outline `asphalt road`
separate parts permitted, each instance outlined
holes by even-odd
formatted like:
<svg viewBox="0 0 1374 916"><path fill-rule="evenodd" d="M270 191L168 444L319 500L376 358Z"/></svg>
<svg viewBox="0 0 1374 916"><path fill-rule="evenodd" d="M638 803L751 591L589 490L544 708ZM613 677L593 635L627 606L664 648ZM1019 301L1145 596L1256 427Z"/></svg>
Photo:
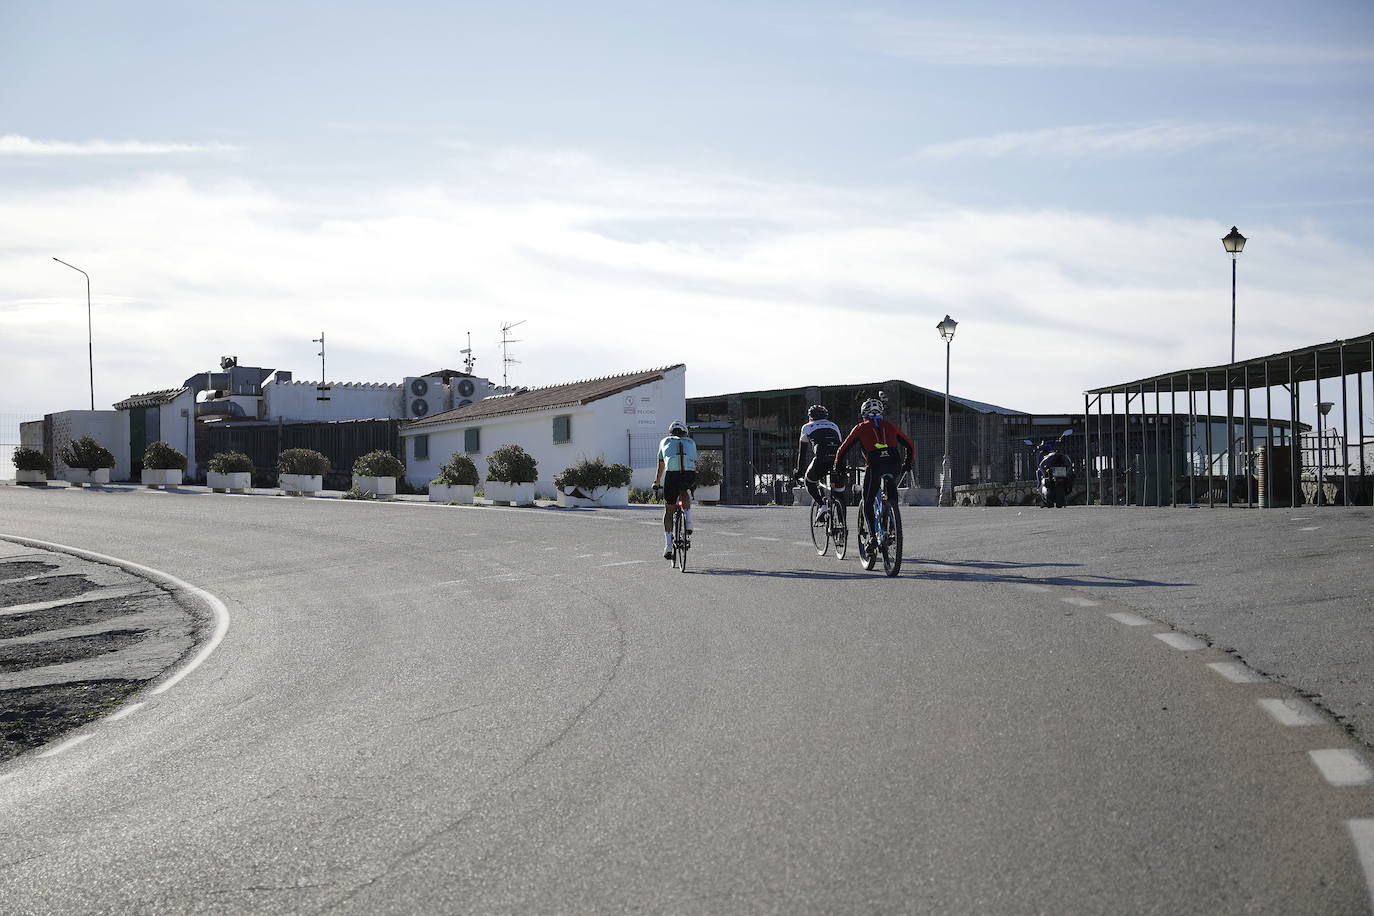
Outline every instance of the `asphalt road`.
<svg viewBox="0 0 1374 916"><path fill-rule="evenodd" d="M1374 785L1355 785L1370 756L1372 523L1368 510L907 510L906 567L896 581L812 552L799 509L699 509L692 572L681 576L659 557L658 511L512 510L153 492L39 492L0 487L0 533L50 540L161 569L220 597L232 616L227 635L199 669L125 718L90 727L90 740L52 757L23 756L0 772L0 908L22 912L601 912L1368 913L1374 856ZM1236 684L1208 665L1228 663L1265 678ZM1310 724L1282 725L1282 713L1311 713ZM1190 632L1206 641L1165 643Z"/></svg>

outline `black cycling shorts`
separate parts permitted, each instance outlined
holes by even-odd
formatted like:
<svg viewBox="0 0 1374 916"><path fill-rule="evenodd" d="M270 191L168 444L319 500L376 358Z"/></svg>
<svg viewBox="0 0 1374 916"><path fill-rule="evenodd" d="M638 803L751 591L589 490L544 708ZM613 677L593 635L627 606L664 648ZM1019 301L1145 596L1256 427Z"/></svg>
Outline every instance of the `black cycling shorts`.
<svg viewBox="0 0 1374 916"><path fill-rule="evenodd" d="M675 503L680 492L684 490L694 490L696 485L696 471L676 471L670 470L665 472L663 480L663 491L666 504L671 505Z"/></svg>

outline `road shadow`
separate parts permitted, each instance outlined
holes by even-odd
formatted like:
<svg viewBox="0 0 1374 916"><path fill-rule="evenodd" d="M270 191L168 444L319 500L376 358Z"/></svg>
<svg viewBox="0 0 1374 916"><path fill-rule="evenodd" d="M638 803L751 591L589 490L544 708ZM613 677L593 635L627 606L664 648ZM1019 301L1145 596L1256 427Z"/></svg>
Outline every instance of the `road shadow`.
<svg viewBox="0 0 1374 916"><path fill-rule="evenodd" d="M1047 567L1078 567L1082 564L1062 563L1037 563L1027 564L1004 561L950 561L934 558L903 557L903 573L909 569L916 577L937 581L1040 585L1056 587L1134 588L1143 587L1178 588L1196 587L1195 583L1162 581L1124 576L1110 576L1087 573L1072 575L1028 575L1011 573L1001 574L992 570L1017 570ZM988 570L984 571L953 571L942 569L922 569L922 565L945 567L962 567L972 570Z"/></svg>
<svg viewBox="0 0 1374 916"><path fill-rule="evenodd" d="M710 568L693 568L689 566L686 574L697 574L730 577L760 577L784 579L825 580L850 580L876 577L883 578L881 571L833 572L806 570L769 570Z"/></svg>

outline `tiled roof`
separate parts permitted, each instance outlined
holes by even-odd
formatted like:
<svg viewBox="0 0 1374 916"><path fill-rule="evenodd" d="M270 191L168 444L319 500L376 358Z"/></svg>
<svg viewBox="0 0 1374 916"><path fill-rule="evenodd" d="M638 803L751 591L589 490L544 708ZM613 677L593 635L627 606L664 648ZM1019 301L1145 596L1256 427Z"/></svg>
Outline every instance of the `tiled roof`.
<svg viewBox="0 0 1374 916"><path fill-rule="evenodd" d="M452 423L460 423L500 416L585 405L663 378L666 373L674 369L682 368L684 364L677 364L672 366L531 389L521 389L512 393L490 396L467 406L452 409L409 423L403 428L408 430Z"/></svg>
<svg viewBox="0 0 1374 916"><path fill-rule="evenodd" d="M112 405L114 409L131 409L164 405L170 403L189 389L185 387L173 388L134 395Z"/></svg>

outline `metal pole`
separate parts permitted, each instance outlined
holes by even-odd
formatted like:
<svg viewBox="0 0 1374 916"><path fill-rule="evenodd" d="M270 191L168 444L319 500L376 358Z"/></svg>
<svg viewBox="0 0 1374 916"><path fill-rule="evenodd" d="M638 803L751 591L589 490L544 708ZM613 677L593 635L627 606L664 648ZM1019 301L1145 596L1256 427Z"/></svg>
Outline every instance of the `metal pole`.
<svg viewBox="0 0 1374 916"><path fill-rule="evenodd" d="M1292 356L1288 357L1288 367L1290 410L1289 442L1290 450L1290 506L1296 508L1300 504L1297 498L1301 493L1300 474L1301 453L1299 427L1299 399L1298 395L1299 385Z"/></svg>
<svg viewBox="0 0 1374 916"><path fill-rule="evenodd" d="M1232 257L1233 275L1232 293L1231 336L1231 355L1230 359L1231 363L1235 363L1236 313L1236 258L1234 253Z"/></svg>
<svg viewBox="0 0 1374 916"><path fill-rule="evenodd" d="M952 489L950 455L950 384L951 338L946 338L947 351L946 368L946 381L944 407L944 453L942 461L941 491L939 498L939 505L945 507L952 506Z"/></svg>
<svg viewBox="0 0 1374 916"><path fill-rule="evenodd" d="M1170 505L1175 508L1177 504L1177 491L1175 475L1176 463L1175 457L1176 447L1176 402L1173 376L1170 376L1170 406L1168 430L1168 449L1167 453L1169 466L1170 492Z"/></svg>
<svg viewBox="0 0 1374 916"><path fill-rule="evenodd" d="M1267 507L1273 508L1275 504L1274 477L1273 470L1274 446L1274 429L1272 413L1272 389L1270 381L1269 360L1266 359L1264 367L1264 380L1266 396L1266 424L1265 447L1267 451L1266 469L1267 481Z"/></svg>
<svg viewBox="0 0 1374 916"><path fill-rule="evenodd" d="M1320 351L1314 351L1314 374L1317 410L1318 435L1317 442L1317 483L1316 504L1325 506L1324 477L1324 417L1320 407L1322 399L1319 357Z"/></svg>
<svg viewBox="0 0 1374 916"><path fill-rule="evenodd" d="M1084 400L1083 433L1085 454L1082 468L1085 486L1085 505L1091 505L1091 462L1089 418L1090 414L1090 404L1088 393L1085 391Z"/></svg>
<svg viewBox="0 0 1374 916"><path fill-rule="evenodd" d="M1246 487L1247 507L1253 508L1255 503L1254 478L1253 439L1251 417L1251 395L1248 363L1243 369L1244 383L1243 407L1244 419L1243 441L1244 469Z"/></svg>
<svg viewBox="0 0 1374 916"><path fill-rule="evenodd" d="M1212 434L1212 414L1210 378L1210 371L1205 374L1204 382L1206 387L1206 410L1205 441L1207 456L1208 494L1209 507L1215 506L1213 471L1214 458Z"/></svg>
<svg viewBox="0 0 1374 916"><path fill-rule="evenodd" d="M1344 353L1344 343L1342 342L1339 349L1339 367L1341 375L1342 391L1341 397L1342 417L1342 447L1340 455L1340 465L1343 482L1343 505L1348 507L1350 503L1349 478L1350 463L1348 453L1349 433L1348 390L1348 379L1345 372Z"/></svg>
<svg viewBox="0 0 1374 916"><path fill-rule="evenodd" d="M88 361L90 388L90 409L94 411L93 362L93 328L91 312L91 289L89 273L53 256L53 260L70 268L82 273L86 281L86 285L88 309Z"/></svg>
<svg viewBox="0 0 1374 916"><path fill-rule="evenodd" d="M1185 442L1188 452L1189 500L1190 507L1196 507L1195 485L1197 476L1194 457L1197 433L1196 424L1195 395L1192 386L1192 377L1190 371L1187 376L1187 391L1189 411Z"/></svg>
<svg viewBox="0 0 1374 916"><path fill-rule="evenodd" d="M1109 459L1112 505L1117 505L1117 450L1115 402L1116 393L1113 388L1110 393L1111 399L1108 415L1111 454Z"/></svg>

